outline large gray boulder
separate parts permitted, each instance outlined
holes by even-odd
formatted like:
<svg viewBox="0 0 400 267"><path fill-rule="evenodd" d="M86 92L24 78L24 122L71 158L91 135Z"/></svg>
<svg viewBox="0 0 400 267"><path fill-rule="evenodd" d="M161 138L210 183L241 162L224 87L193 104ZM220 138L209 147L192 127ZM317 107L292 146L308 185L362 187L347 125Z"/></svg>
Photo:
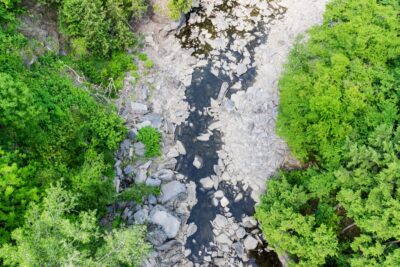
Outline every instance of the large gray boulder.
<svg viewBox="0 0 400 267"><path fill-rule="evenodd" d="M177 181L172 181L170 182L162 185L161 188L161 202L164 203L165 203L171 200L178 198L181 194L185 194L186 192L186 186L183 184Z"/></svg>
<svg viewBox="0 0 400 267"><path fill-rule="evenodd" d="M168 212L162 209L156 208L151 212L150 217L150 222L154 224L159 225L163 230L169 239L170 238L175 238L178 233L180 227L181 221L177 218Z"/></svg>

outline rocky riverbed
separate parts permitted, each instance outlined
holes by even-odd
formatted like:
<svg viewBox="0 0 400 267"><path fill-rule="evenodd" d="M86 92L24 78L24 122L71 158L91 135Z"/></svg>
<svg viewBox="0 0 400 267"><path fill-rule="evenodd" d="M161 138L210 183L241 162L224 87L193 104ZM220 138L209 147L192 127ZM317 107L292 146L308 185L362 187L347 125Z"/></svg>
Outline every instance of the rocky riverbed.
<svg viewBox="0 0 400 267"><path fill-rule="evenodd" d="M265 188L265 181L281 166L295 164L285 144L275 133L275 123L279 101L277 82L289 50L293 45L296 36L322 20L322 14L327 0L285 0L279 1L245 0L202 0L195 2L193 11L181 22L171 22L162 11L166 5L165 1L157 0L154 4L159 7L158 13L139 26L139 31L146 35L144 52L154 61L154 68L148 69L139 62L140 80L128 76L116 104L130 131L129 137L122 143L117 155L115 187L118 192L136 183L143 183L161 188L160 196L150 195L141 205L131 202L121 203L118 208L122 210L124 219L131 223L145 223L149 225L148 239L154 246L155 250L144 266L280 266L275 254L266 249L257 223L252 216L254 212L254 205ZM144 159L144 145L134 140L137 130L148 125L158 128L163 133L163 157L151 160Z"/></svg>

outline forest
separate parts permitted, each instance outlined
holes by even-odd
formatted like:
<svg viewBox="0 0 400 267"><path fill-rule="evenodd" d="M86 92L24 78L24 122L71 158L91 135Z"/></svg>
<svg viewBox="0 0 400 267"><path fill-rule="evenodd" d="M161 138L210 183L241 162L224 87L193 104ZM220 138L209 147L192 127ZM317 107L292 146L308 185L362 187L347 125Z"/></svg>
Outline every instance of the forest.
<svg viewBox="0 0 400 267"><path fill-rule="evenodd" d="M381 1L335 0L328 3L322 26L316 26L309 31L309 40L300 39L292 51L280 82L281 103L278 118L277 132L286 140L294 155L304 163L302 169L282 171L267 183L267 192L257 210L257 216L267 242L280 254L288 253L294 266L400 266L400 221L399 156L400 44L399 1Z"/></svg>
<svg viewBox="0 0 400 267"><path fill-rule="evenodd" d="M29 1L1 0L0 5L0 248L0 266L138 266L150 251L152 246L145 240L146 229L143 225L126 226L117 223L111 230L99 225L99 220L105 213L106 207L116 202L120 197L116 192L113 184L114 170L114 159L113 154L127 134L127 130L109 98L121 87L125 71L136 72L133 57L146 56L127 52L127 48L140 47L140 38L133 33L129 25L128 20L139 20L147 11L147 5L144 1L106 0L87 1L75 0L47 0L39 1L43 8L55 10L58 15L58 27L65 40L68 53L64 56L41 46L21 33L21 16L26 12ZM160 135L151 128L143 131L139 137L147 146L149 157L159 156ZM139 200L147 193L133 188L130 193ZM80 77L85 77L84 82L78 84L71 70ZM179 3L172 2L175 12L180 12ZM115 91L105 92L111 84Z"/></svg>

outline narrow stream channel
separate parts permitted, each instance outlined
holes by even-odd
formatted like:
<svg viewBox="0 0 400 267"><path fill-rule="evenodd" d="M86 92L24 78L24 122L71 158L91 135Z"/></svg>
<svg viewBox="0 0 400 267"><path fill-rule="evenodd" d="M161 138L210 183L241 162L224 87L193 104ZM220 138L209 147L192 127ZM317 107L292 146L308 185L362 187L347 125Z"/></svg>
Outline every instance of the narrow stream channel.
<svg viewBox="0 0 400 267"><path fill-rule="evenodd" d="M224 214L224 208L212 204L214 189L205 190L200 184L199 179L215 175L214 165L218 165L218 156L217 151L222 148L221 133L217 130L212 130L212 134L208 141L199 141L197 137L207 132L208 128L214 121L213 117L209 114L208 109L211 105L211 99L217 99L220 93L221 87L229 86L225 96L229 99L232 94L236 92L231 89L237 82L241 83L241 90L245 90L253 84L257 73L254 62L255 48L267 40L268 32L267 24L258 22L256 30L248 33L258 37L245 45L250 55L250 66L244 74L237 76L232 76L220 71L217 76L213 68L212 54L214 62L216 58L222 62L228 62L227 54L233 55L238 63L245 59L244 55L235 51L229 50L230 45L235 41L233 36L246 34L242 31L238 31L232 26L227 30L229 42L226 49L217 54L212 52L212 47L206 43L204 44L190 37L194 28L207 30L213 38L215 34L211 20L212 16L208 18L205 9L199 7L194 9L187 16L187 22L176 35L184 48L194 48L194 55L203 60L207 60L207 64L194 70L191 84L186 90L186 97L191 109L190 115L186 123L180 126L176 133L176 139L181 141L184 145L187 153L178 157L176 170L186 176L190 180L196 183L197 187L196 191L198 202L192 209L188 223L194 222L198 228L197 232L188 239L186 246L192 252L189 257L193 262L202 264L207 253L215 250L213 229L210 221L214 220L217 214ZM229 183L221 182L217 190L222 190L229 201L228 209L236 221L241 221L244 215L250 216L254 214L254 201L250 196L250 189L244 190L242 186L238 185L243 197L238 201L233 201L238 193ZM262 267L281 266L276 253L261 250L250 253L246 266L258 266ZM220 1L223 3L214 7L219 11L229 13L236 2L232 1ZM270 22L284 13L284 9L275 9L271 9ZM203 160L201 168L196 168L193 164L196 155ZM197 23L188 23L193 13L203 19ZM254 15L258 15L258 9L253 9Z"/></svg>

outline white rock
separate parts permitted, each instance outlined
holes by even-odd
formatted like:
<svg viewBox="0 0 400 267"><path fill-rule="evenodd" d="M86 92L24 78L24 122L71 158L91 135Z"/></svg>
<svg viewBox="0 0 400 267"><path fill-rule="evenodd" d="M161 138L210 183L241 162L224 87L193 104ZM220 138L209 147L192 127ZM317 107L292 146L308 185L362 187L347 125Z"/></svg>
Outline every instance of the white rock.
<svg viewBox="0 0 400 267"><path fill-rule="evenodd" d="M249 235L249 237L248 235L244 241L244 245L247 250L253 250L257 248L258 242L256 239Z"/></svg>
<svg viewBox="0 0 400 267"><path fill-rule="evenodd" d="M222 207L224 207L228 206L229 202L229 200L225 197L223 197L220 201Z"/></svg>
<svg viewBox="0 0 400 267"><path fill-rule="evenodd" d="M236 236L240 239L242 239L246 234L246 232L244 228L243 227L239 227L236 232Z"/></svg>
<svg viewBox="0 0 400 267"><path fill-rule="evenodd" d="M214 185L214 181L209 177L204 178L200 179L200 183L201 183L203 188L207 189L211 189Z"/></svg>
<svg viewBox="0 0 400 267"><path fill-rule="evenodd" d="M197 155L196 154L193 162L193 165L198 169L202 168L203 164L203 159L199 156Z"/></svg>
<svg viewBox="0 0 400 267"><path fill-rule="evenodd" d="M135 183L140 184L140 183L144 183L146 181L147 177L147 170L140 168L139 168L136 174L135 181Z"/></svg>
<svg viewBox="0 0 400 267"><path fill-rule="evenodd" d="M243 218L242 221L243 226L247 228L253 228L257 226L257 222L254 218L247 216Z"/></svg>
<svg viewBox="0 0 400 267"><path fill-rule="evenodd" d="M223 191L219 190L215 192L214 195L215 198L222 198L224 195Z"/></svg>
<svg viewBox="0 0 400 267"><path fill-rule="evenodd" d="M196 233L197 229L198 229L196 224L192 223L190 223L187 229L187 234L186 232L187 237L189 237Z"/></svg>
<svg viewBox="0 0 400 267"><path fill-rule="evenodd" d="M184 155L186 155L186 150L182 142L178 140L176 143L176 148L179 153L179 154Z"/></svg>
<svg viewBox="0 0 400 267"><path fill-rule="evenodd" d="M220 204L219 203L218 199L214 198L212 200L212 205L216 207Z"/></svg>
<svg viewBox="0 0 400 267"><path fill-rule="evenodd" d="M240 63L237 65L236 72L237 76L240 76L247 72L247 68L245 64L244 63Z"/></svg>
<svg viewBox="0 0 400 267"><path fill-rule="evenodd" d="M202 141L204 142L209 140L210 138L210 134L208 133L204 134L203 134L197 137L197 140Z"/></svg>
<svg viewBox="0 0 400 267"><path fill-rule="evenodd" d="M228 222L227 218L219 214L217 214L216 217L213 222L214 222L215 226L219 228L219 229L223 229L228 223Z"/></svg>
<svg viewBox="0 0 400 267"><path fill-rule="evenodd" d="M227 235L223 234L220 234L220 235L216 237L216 241L217 243L230 245L232 244L232 240L229 239Z"/></svg>

